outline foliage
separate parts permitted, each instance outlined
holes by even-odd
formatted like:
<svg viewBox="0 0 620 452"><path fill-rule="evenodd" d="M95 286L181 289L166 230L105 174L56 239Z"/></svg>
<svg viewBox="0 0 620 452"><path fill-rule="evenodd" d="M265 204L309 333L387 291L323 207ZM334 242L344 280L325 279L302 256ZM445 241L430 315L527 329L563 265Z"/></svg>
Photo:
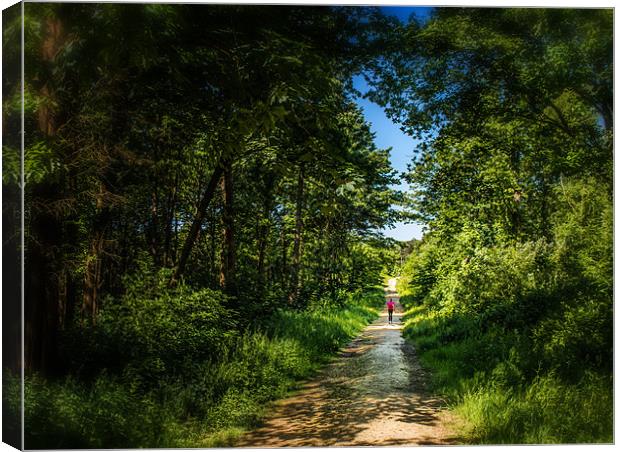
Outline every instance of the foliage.
<svg viewBox="0 0 620 452"><path fill-rule="evenodd" d="M399 25L373 8L227 5L25 4L24 87L13 69L3 80L3 128L19 130L24 109L25 219L25 365L27 374L28 447L221 446L259 418L266 402L285 393L368 321L381 297L360 295L383 281L389 271L398 274L402 300L411 310L405 333L416 340L426 363L436 369L436 380L467 413L479 441L604 441L609 439L609 376L612 369L613 211L612 11L602 9L436 8L428 21ZM364 95L377 102L410 134L422 138L406 176L412 193L397 193L388 150L377 149L371 128L353 102L352 77L363 71L372 89ZM18 132L4 139L3 217L14 220L20 212ZM398 246L376 233L401 215L426 223L428 231L422 240ZM18 42L22 18L13 12L3 17L3 41ZM576 405L603 407L591 422L573 412ZM6 67L21 67L18 46L6 46ZM7 230L6 250L18 256L17 227ZM17 381L8 376L6 396L15 398ZM398 202L410 210L398 215L391 206Z"/></svg>
<svg viewBox="0 0 620 452"><path fill-rule="evenodd" d="M380 284L384 255L390 247L375 231L392 222L394 172L389 163L389 150L377 149L369 125L351 99L350 79L371 55L376 28L366 18L387 24L372 8L222 5L29 4L24 6L24 99L17 72L3 79L3 124L18 131L24 108L25 140L25 278L25 346L27 447L168 447L218 444L259 419L265 403L284 394L299 378L306 377L376 313L348 296ZM3 187L13 195L2 205L5 218L19 212L19 133L3 142ZM3 17L4 41L19 41L21 14ZM20 68L21 52L8 45L3 63ZM4 395L14 402L16 380L8 380Z"/></svg>
<svg viewBox="0 0 620 452"><path fill-rule="evenodd" d="M609 442L611 437L611 375L613 327L611 277L612 254L611 199L595 181L571 180L557 187L556 211L551 242L539 241L497 246L483 246L475 233L461 233L450 246L431 240L422 244L419 256L413 255L405 268L414 275L424 274L428 265L423 256L434 251L442 256L438 278L420 293L421 297L411 299L405 334L416 342L424 363L433 369L436 387L449 396L470 427L469 438L472 442L501 443ZM409 280L414 294L420 277L411 276Z"/></svg>
<svg viewBox="0 0 620 452"><path fill-rule="evenodd" d="M181 309L198 309L214 322L221 317L218 303L236 311L234 331L270 314L279 303L302 309L316 299L323 299L376 282L382 269L377 249L386 248L375 231L392 221L394 172L389 163L389 151L376 148L369 125L351 99L350 79L371 53L373 28L364 16L372 16L377 24L383 23L376 10L322 7L257 7L245 5L197 5L30 4L25 6L25 203L26 207L25 254L34 271L26 273L25 318L28 333L27 369L51 373L62 351L55 338L71 328L98 324L91 334L144 338L124 350L135 358L139 349L158 348L144 331L104 332L109 322L98 315L104 303L119 305L110 314L149 326L161 310L168 301ZM184 294L134 296L125 276L143 266L155 275L167 273L170 286L187 284ZM18 142L6 142L3 152L5 162L4 185L15 185L19 177ZM21 87L8 83L3 108L9 125L20 123ZM174 354L190 337L177 337L164 326L161 345ZM18 37L22 16L6 17L5 39ZM134 318L144 300L152 304L152 318ZM6 57L17 65L20 54L10 51ZM82 342L98 347L87 331ZM222 289L227 296L217 301L213 291ZM206 319L183 319L194 326ZM169 318L168 327L175 327L177 319ZM177 364L151 363L152 368Z"/></svg>
<svg viewBox="0 0 620 452"><path fill-rule="evenodd" d="M243 429L253 426L264 413L265 404L292 389L298 380L310 376L328 357L376 316L383 301L383 293L376 291L352 296L342 309L321 309L311 312L278 311L259 331L247 332L231 341L227 347L221 343L212 345L212 351L219 353L208 360L194 355L194 368L179 375L160 375L156 383L147 388L142 383L142 377L132 372L122 372L117 376L105 371L88 383L70 376L53 382L34 374L26 378L26 444L30 447L97 448L130 447L212 447L216 445L229 445ZM10 401L19 401L19 379L6 372L4 385ZM160 348L164 358L168 351ZM220 331L225 331L224 325L219 325ZM127 320L119 317L119 323Z"/></svg>
<svg viewBox="0 0 620 452"><path fill-rule="evenodd" d="M554 372L535 367L540 364L531 355L531 341L521 335L504 331L473 334L474 326L465 318L444 318L422 306L408 310L405 334L414 341L421 354L422 363L433 371L433 384L447 399L463 423L463 435L467 442L478 444L541 444L611 442L613 414L612 380L603 373L587 370L574 382L568 382Z"/></svg>
<svg viewBox="0 0 620 452"><path fill-rule="evenodd" d="M152 276L140 274L126 279L127 293L119 300L108 298L94 325L78 325L64 334L64 348L68 369L88 375L99 372L101 368L122 372L135 384L156 386L161 379L171 375L182 375L193 368L194 363L214 358L238 336L236 313L226 308L226 295L210 289L196 290L183 285L172 288L167 287L169 271Z"/></svg>
<svg viewBox="0 0 620 452"><path fill-rule="evenodd" d="M524 391L516 392L500 386L475 390L464 395L462 404L457 411L464 414L471 422L471 434L476 443L505 444L519 443L540 444L611 442L612 420L612 384L607 378L593 374L587 374L578 385L568 385L552 375L537 378Z"/></svg>
<svg viewBox="0 0 620 452"><path fill-rule="evenodd" d="M607 10L437 8L427 23L412 22L391 36L396 44L392 53L374 66L369 96L382 104L411 134L427 138L419 146L408 176L415 192L410 204L414 215L428 222L429 231L404 264L399 287L410 312L405 333L417 343L424 362L435 371L436 386L446 393L471 426L470 441L488 443L606 442L611 440L610 376L613 351L612 288L613 284L612 155L611 11ZM586 416L600 404L594 423Z"/></svg>

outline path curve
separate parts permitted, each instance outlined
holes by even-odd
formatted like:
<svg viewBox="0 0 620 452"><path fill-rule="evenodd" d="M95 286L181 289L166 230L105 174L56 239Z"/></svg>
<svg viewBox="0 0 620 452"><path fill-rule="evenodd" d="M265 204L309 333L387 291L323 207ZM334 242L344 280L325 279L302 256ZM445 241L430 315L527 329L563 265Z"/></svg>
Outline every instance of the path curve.
<svg viewBox="0 0 620 452"><path fill-rule="evenodd" d="M443 402L426 391L427 376L419 364L413 347L402 338L402 308L395 293L386 293L397 302L393 324L389 324L386 310L356 338L347 345L332 362L312 380L304 385L295 395L275 403L271 414L258 429L243 436L235 446L240 447L376 446L440 445L457 444L458 440L450 426L453 422L452 417L442 408Z"/></svg>

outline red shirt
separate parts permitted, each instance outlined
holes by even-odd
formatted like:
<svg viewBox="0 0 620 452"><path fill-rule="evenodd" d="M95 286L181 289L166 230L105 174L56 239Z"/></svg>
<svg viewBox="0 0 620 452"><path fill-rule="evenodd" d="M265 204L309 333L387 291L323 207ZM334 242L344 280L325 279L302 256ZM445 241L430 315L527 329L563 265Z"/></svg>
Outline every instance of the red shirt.
<svg viewBox="0 0 620 452"><path fill-rule="evenodd" d="M387 305L388 310L393 310L395 305L396 304L392 301L389 301L388 300Z"/></svg>

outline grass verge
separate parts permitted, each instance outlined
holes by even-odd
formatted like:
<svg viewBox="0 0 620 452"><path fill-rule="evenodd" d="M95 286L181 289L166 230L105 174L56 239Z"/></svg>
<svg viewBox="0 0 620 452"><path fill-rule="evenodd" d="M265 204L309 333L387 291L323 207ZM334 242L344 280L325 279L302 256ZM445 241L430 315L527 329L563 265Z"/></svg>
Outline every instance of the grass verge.
<svg viewBox="0 0 620 452"><path fill-rule="evenodd" d="M463 333L470 330L464 319L448 320L422 306L415 306L405 313L404 336L416 345L422 365L431 371L433 389L444 396L453 410L463 422L461 426L465 441L472 444L534 444L609 443L613 442L613 387L611 377L588 371L577 383L568 383L551 371L545 373L528 371L528 364L519 360L523 354L515 352L521 346L519 336L510 333L488 332L481 334Z"/></svg>

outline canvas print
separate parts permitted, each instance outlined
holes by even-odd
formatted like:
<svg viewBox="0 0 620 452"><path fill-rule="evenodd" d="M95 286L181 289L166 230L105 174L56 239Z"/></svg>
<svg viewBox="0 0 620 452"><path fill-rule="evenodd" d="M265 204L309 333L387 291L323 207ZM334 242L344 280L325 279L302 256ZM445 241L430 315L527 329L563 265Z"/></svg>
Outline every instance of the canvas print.
<svg viewBox="0 0 620 452"><path fill-rule="evenodd" d="M3 10L2 180L3 184L3 375L2 379L3 441L18 449L211 448L613 443L613 10L609 8L525 8L465 7L36 2L19 4Z"/></svg>

